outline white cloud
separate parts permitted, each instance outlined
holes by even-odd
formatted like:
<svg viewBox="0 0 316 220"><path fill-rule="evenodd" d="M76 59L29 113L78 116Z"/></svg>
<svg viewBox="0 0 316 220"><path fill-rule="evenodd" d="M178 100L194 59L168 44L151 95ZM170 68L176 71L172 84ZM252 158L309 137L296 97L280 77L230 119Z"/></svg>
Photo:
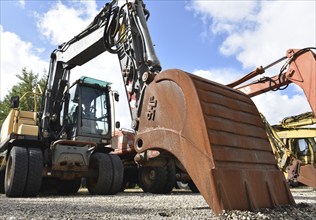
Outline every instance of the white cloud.
<svg viewBox="0 0 316 220"><path fill-rule="evenodd" d="M235 24L237 23L241 24L245 27L249 26L255 17L256 10L257 4L255 1L203 1L195 0L197 1L192 1L188 8L190 10L196 11L197 15L201 15L204 22L208 23L208 18L212 18L212 23L210 24L212 33L221 33L226 32L230 33L241 30L239 25L238 29Z"/></svg>
<svg viewBox="0 0 316 220"><path fill-rule="evenodd" d="M40 33L54 45L57 45L65 42L69 40L86 28L93 19L97 13L95 1L78 1L77 4L73 4L71 7L67 7L66 5L61 2L56 2L50 10L43 14L36 14L36 18L38 19L37 26Z"/></svg>
<svg viewBox="0 0 316 220"><path fill-rule="evenodd" d="M237 52L237 59L246 67L254 66L257 62L266 63L273 61L277 58L285 55L285 51L290 48L302 48L316 45L316 14L315 10L316 6L316 1L309 1L305 2L295 1L287 2L283 1L279 2L274 2L263 1L261 10L257 17L258 21L257 29L252 31L246 31L242 33L229 36L225 41L221 48L224 53L229 51L237 44L240 48L240 52Z"/></svg>
<svg viewBox="0 0 316 220"><path fill-rule="evenodd" d="M203 78L206 78L213 81L217 82L221 84L228 84L238 79L242 76L243 76L242 74L233 69L226 68L228 69L221 69L203 70L195 70L191 73L198 76L199 76Z"/></svg>
<svg viewBox="0 0 316 220"><path fill-rule="evenodd" d="M0 84L0 99L2 100L7 93L17 81L16 75L21 73L22 68L26 67L28 71L32 70L34 73L43 74L44 70L48 68L48 62L43 60L39 56L38 51L41 51L42 49L34 47L31 43L23 41L19 36L14 33L8 32L3 29L2 25L0 25L1 46L1 50L0 54L1 56L0 71L1 75Z"/></svg>
<svg viewBox="0 0 316 220"><path fill-rule="evenodd" d="M193 0L188 6L195 14L200 16L203 23L209 26L212 34L222 38L222 42L219 46L219 51L226 56L235 56L238 61L240 61L244 68L254 68L261 65L267 65L285 55L286 50L290 48L302 48L316 45L316 1L208 1ZM263 112L269 120L275 123L284 117L308 111L311 111L306 99L301 91L297 91L296 87L291 90L298 93L293 96L283 95L279 92L272 92L255 97L254 100L259 110ZM198 73L209 79L223 79L227 83L226 77L230 77L226 73L226 69L220 69L218 70L205 71L201 70ZM270 74L264 74L269 76L278 74L278 68L269 69ZM240 71L231 71L234 72L242 72Z"/></svg>
<svg viewBox="0 0 316 220"><path fill-rule="evenodd" d="M223 42L220 46L220 50L224 55L231 56L236 56L238 61L242 63L245 68L258 66L258 64L266 64L284 55L287 48L301 48L311 46L315 46L316 42L316 1L201 1L195 0L190 5L190 9L203 17L203 22L208 22L213 34L221 34L224 38Z"/></svg>
<svg viewBox="0 0 316 220"><path fill-rule="evenodd" d="M25 0L19 0L18 3L21 8L25 8Z"/></svg>
<svg viewBox="0 0 316 220"><path fill-rule="evenodd" d="M270 124L276 124L280 122L284 118L290 116L298 115L298 114L307 112L308 111L312 111L305 97L301 95L294 95L291 99L288 95L284 95L279 91L275 92L270 92L254 97L253 100L260 112L265 115Z"/></svg>

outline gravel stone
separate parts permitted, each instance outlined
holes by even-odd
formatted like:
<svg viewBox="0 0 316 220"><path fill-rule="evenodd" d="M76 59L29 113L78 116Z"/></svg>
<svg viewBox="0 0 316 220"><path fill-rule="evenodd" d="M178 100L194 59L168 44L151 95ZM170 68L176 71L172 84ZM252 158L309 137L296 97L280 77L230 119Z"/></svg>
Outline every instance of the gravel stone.
<svg viewBox="0 0 316 220"><path fill-rule="evenodd" d="M316 191L308 187L290 189L297 204L293 206L284 206L273 209L260 209L252 212L235 210L231 211L226 211L219 216L215 216L203 198L200 194L194 194L189 191L181 190L176 190L170 195L156 195L144 193L140 190L130 190L111 196L105 196L89 195L85 188L73 196L65 196L41 195L35 198L7 198L4 194L0 194L0 219L12 220L29 219L35 220L58 219L66 220L89 219L152 219L156 220L177 219L215 219L219 220L223 219L240 220L238 219L250 220L257 219L259 220L264 219L268 220L281 219L291 220L298 219L311 220L316 219Z"/></svg>

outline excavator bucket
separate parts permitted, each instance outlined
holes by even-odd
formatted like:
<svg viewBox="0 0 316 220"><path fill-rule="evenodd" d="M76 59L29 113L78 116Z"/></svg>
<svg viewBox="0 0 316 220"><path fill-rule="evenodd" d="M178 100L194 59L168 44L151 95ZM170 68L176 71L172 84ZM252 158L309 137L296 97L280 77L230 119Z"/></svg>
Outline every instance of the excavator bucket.
<svg viewBox="0 0 316 220"><path fill-rule="evenodd" d="M139 124L138 132L135 141L136 151L140 153L150 149L169 152L181 162L204 198L215 214L219 214L224 210L253 210L258 208L271 207L295 203L282 173L278 168L261 119L257 108L247 95L223 85L175 69L159 73L146 89Z"/></svg>
<svg viewBox="0 0 316 220"><path fill-rule="evenodd" d="M297 180L302 183L308 186L310 186L314 188L316 188L316 165L314 162L313 164L309 164L301 166L300 167L300 172L298 177Z"/></svg>

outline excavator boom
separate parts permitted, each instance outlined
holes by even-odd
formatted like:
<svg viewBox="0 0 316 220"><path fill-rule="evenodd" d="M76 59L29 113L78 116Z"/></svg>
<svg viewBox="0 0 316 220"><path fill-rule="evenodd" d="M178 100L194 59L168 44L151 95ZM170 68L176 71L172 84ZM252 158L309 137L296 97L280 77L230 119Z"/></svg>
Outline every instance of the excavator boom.
<svg viewBox="0 0 316 220"><path fill-rule="evenodd" d="M286 66L283 67L278 75L271 77L264 77L256 81L237 87L235 87L246 81L260 74L263 74L267 68L258 68L254 71L250 73L251 77L247 78L244 80L235 82L228 85L228 86L239 90L252 97L262 94L268 91L274 91L286 86L291 83L298 85L303 90L306 97L315 116L316 114L316 60L316 56L314 52L309 48L299 50L297 49L289 49L286 53L286 57L280 59L277 61L281 61L287 58ZM275 65L277 62L274 62Z"/></svg>

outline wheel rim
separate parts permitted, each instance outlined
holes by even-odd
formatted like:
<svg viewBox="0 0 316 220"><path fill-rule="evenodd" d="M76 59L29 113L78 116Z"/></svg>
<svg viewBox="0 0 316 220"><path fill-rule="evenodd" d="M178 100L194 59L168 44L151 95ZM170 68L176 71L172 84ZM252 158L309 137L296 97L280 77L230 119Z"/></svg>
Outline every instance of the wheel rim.
<svg viewBox="0 0 316 220"><path fill-rule="evenodd" d="M12 160L10 156L9 158L7 167L6 176L7 176L6 181L7 179L6 183L9 189L11 184L11 179L12 165Z"/></svg>
<svg viewBox="0 0 316 220"><path fill-rule="evenodd" d="M150 171L148 176L151 181L154 181L156 178L156 174L154 170L153 169L151 170Z"/></svg>
<svg viewBox="0 0 316 220"><path fill-rule="evenodd" d="M143 182L147 185L151 185L156 179L156 173L154 169L149 168L145 168L142 173L142 178Z"/></svg>

